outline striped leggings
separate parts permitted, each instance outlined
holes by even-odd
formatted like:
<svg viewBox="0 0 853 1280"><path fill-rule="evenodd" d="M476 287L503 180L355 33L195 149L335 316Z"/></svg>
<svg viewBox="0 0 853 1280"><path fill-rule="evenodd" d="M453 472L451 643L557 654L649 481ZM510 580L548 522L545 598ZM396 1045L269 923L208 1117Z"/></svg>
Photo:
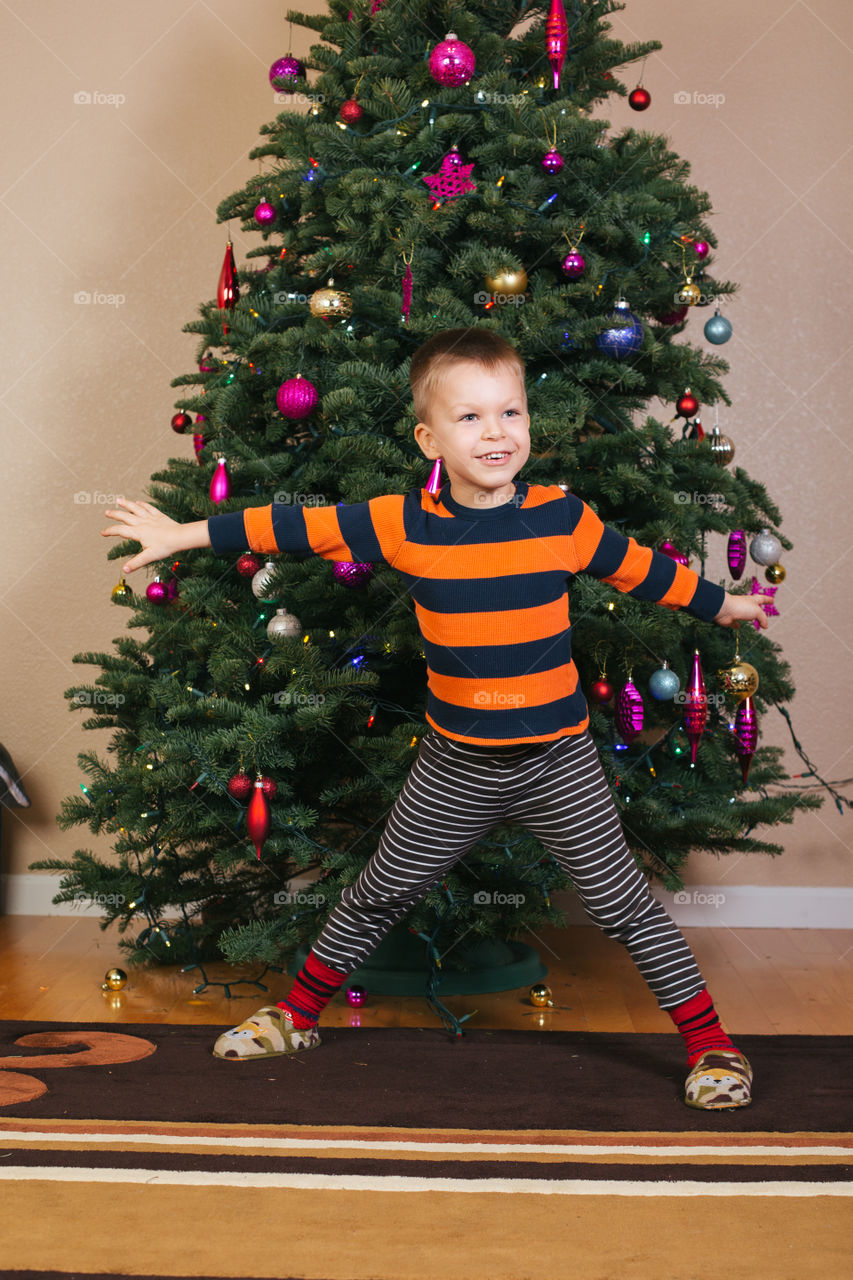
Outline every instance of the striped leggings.
<svg viewBox="0 0 853 1280"><path fill-rule="evenodd" d="M324 963L344 974L353 972L373 952L386 933L498 822L511 822L527 829L567 872L590 919L608 935L624 945L663 1010L676 1007L705 986L690 948L660 902L654 897L627 846L619 818L589 730L544 743L491 747L461 743L431 730L424 735L419 754L389 816L377 850L352 886L347 886L312 950Z"/></svg>

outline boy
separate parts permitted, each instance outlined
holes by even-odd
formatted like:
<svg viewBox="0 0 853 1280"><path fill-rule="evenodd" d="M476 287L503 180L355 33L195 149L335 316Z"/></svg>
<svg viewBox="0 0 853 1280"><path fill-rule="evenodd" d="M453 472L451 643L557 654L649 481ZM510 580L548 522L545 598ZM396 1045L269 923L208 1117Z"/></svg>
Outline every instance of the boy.
<svg viewBox="0 0 853 1280"><path fill-rule="evenodd" d="M319 1014L347 977L367 959L390 928L498 821L524 825L567 871L591 920L626 947L662 1008L667 1009L687 1046L685 1102L703 1109L741 1107L751 1102L752 1067L725 1033L688 945L650 889L628 848L588 727L588 712L571 654L567 581L583 570L641 599L689 610L696 618L724 626L755 619L766 628L765 596L734 596L671 559L604 525L588 505L556 485L530 485L517 478L530 453L524 365L512 344L490 330L474 328L439 332L413 354L410 370L418 445L427 458L444 464L449 480L442 487L381 496L364 503L323 507L267 505L180 525L147 503L119 501L126 510L106 513L122 522L102 533L138 539L144 549L124 566L125 573L192 547L211 546L217 554L253 551L316 554L331 560L386 562L398 571L414 600L428 666L428 730L374 854L327 921L284 1001L265 1007L217 1039L213 1053L224 1059L262 1059L317 1046Z"/></svg>

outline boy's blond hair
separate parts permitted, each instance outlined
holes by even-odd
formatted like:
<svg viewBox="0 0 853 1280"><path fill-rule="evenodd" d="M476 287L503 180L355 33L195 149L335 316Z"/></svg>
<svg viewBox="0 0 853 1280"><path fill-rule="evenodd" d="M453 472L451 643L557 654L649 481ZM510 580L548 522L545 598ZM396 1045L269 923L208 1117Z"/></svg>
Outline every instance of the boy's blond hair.
<svg viewBox="0 0 853 1280"><path fill-rule="evenodd" d="M419 421L426 420L429 403L440 381L452 364L467 360L475 361L491 372L502 366L517 370L524 386L525 368L523 360L514 346L499 334L486 328L471 327L445 330L434 335L414 352L410 365L410 381L415 412Z"/></svg>

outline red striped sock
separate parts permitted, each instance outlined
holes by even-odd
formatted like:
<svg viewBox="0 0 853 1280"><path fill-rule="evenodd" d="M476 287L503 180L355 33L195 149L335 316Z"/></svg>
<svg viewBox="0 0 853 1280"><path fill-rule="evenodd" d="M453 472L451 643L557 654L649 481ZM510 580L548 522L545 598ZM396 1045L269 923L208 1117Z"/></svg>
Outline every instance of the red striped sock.
<svg viewBox="0 0 853 1280"><path fill-rule="evenodd" d="M304 964L296 978L290 992L277 1006L289 1015L296 1029L308 1029L316 1024L323 1010L348 976L326 965L310 950Z"/></svg>
<svg viewBox="0 0 853 1280"><path fill-rule="evenodd" d="M686 1044L688 1057L688 1066L692 1067L701 1055L707 1050L720 1049L739 1052L722 1027L707 988L703 988L688 1000L677 1007L667 1010L676 1025Z"/></svg>

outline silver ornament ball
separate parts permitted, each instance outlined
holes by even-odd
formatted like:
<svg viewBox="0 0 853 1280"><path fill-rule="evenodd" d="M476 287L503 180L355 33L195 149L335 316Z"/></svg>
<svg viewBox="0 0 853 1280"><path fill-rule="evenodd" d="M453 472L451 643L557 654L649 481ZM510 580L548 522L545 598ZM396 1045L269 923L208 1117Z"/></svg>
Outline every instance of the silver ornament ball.
<svg viewBox="0 0 853 1280"><path fill-rule="evenodd" d="M298 636L302 634L302 626L299 620L285 608L279 608L267 624L267 635L270 640L279 640Z"/></svg>
<svg viewBox="0 0 853 1280"><path fill-rule="evenodd" d="M757 564L767 566L777 564L782 554L782 546L780 540L767 529L764 529L751 540L749 550L752 560Z"/></svg>

